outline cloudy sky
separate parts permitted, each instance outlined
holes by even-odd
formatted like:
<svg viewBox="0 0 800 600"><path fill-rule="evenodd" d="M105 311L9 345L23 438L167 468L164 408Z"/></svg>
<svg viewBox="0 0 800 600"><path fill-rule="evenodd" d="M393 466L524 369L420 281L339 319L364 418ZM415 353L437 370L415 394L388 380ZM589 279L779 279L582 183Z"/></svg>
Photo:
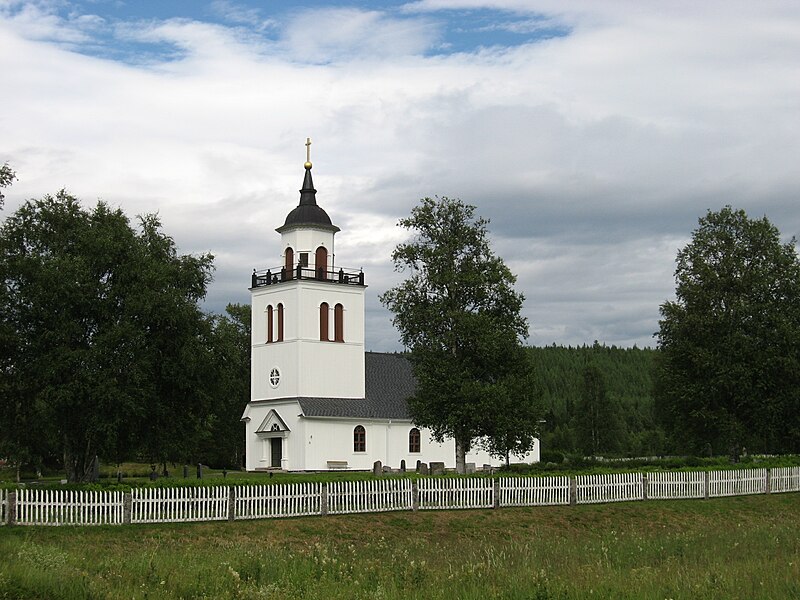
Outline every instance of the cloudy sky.
<svg viewBox="0 0 800 600"><path fill-rule="evenodd" d="M101 199L133 216L156 211L183 253L213 252L217 269L206 300L207 310L222 311L227 302L247 302L250 272L279 264L279 236L274 230L298 201L307 137L311 137L317 199L343 231L337 235L337 265L365 269L367 280L367 348L374 350L398 350L397 335L376 297L403 277L393 271L389 253L405 234L395 226L424 195L460 197L489 219L494 248L517 274L531 328L529 343L654 345L659 304L674 295L674 257L704 213L729 204L754 216L767 215L787 239L800 231L800 3L771 1L458 0L297 2L225 0L47 0L26 2L0 0L0 163L8 161L19 177L6 196L6 216L25 200L66 188L89 206Z"/></svg>

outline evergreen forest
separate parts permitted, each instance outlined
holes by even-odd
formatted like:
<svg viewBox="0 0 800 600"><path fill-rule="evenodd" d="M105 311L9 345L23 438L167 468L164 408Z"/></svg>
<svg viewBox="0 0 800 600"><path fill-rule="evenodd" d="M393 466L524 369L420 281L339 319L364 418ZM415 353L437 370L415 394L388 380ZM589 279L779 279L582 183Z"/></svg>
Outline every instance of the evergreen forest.
<svg viewBox="0 0 800 600"><path fill-rule="evenodd" d="M652 389L652 379L656 350L607 346L594 341L594 344L577 347L552 346L528 348L540 395L545 422L541 424L542 460L559 460L562 454L614 456L657 456L673 449L667 448L663 431L656 422Z"/></svg>

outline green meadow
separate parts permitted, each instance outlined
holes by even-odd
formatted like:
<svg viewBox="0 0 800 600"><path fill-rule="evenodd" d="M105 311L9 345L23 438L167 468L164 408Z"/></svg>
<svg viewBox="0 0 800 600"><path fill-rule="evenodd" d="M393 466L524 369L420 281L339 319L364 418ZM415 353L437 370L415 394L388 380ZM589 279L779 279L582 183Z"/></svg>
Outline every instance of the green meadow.
<svg viewBox="0 0 800 600"><path fill-rule="evenodd" d="M333 598L520 599L573 598L800 598L800 493L700 500L468 511L407 512L234 522L112 527L0 527L0 598Z"/></svg>

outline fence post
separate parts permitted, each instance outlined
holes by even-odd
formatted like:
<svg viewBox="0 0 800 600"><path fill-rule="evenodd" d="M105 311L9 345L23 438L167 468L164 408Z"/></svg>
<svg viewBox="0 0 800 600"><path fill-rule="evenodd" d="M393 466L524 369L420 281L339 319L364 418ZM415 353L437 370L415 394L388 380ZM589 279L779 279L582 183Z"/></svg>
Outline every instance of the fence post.
<svg viewBox="0 0 800 600"><path fill-rule="evenodd" d="M577 476L571 476L569 480L569 503L572 507L577 504Z"/></svg>
<svg viewBox="0 0 800 600"><path fill-rule="evenodd" d="M772 469L767 467L766 472L765 493L770 495L771 491L771 473Z"/></svg>
<svg viewBox="0 0 800 600"><path fill-rule="evenodd" d="M228 511L228 521L235 521L235 507L236 495L234 486L229 486Z"/></svg>
<svg viewBox="0 0 800 600"><path fill-rule="evenodd" d="M710 471L704 471L704 499L707 500L710 498Z"/></svg>
<svg viewBox="0 0 800 600"><path fill-rule="evenodd" d="M412 482L412 511L419 511L419 491L418 482L415 478Z"/></svg>
<svg viewBox="0 0 800 600"><path fill-rule="evenodd" d="M14 525L16 521L17 499L17 490L10 490L7 496L7 524L10 526Z"/></svg>
<svg viewBox="0 0 800 600"><path fill-rule="evenodd" d="M493 480L493 508L497 509L500 505L500 481L498 477Z"/></svg>
<svg viewBox="0 0 800 600"><path fill-rule="evenodd" d="M123 499L123 524L131 524L132 520L132 507L133 503L132 496L132 491L124 492Z"/></svg>
<svg viewBox="0 0 800 600"><path fill-rule="evenodd" d="M321 496L321 516L328 516L328 483L322 483Z"/></svg>
<svg viewBox="0 0 800 600"><path fill-rule="evenodd" d="M648 500L649 486L649 481L648 474L644 473L642 478L643 500Z"/></svg>

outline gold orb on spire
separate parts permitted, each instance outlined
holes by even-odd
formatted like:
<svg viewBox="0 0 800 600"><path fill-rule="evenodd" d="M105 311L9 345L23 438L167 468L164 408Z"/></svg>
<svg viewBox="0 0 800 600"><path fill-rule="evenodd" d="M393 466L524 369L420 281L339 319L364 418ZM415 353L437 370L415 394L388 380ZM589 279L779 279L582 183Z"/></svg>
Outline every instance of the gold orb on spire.
<svg viewBox="0 0 800 600"><path fill-rule="evenodd" d="M304 168L307 169L311 169L312 167L312 163L309 161L308 161L304 163Z"/></svg>

